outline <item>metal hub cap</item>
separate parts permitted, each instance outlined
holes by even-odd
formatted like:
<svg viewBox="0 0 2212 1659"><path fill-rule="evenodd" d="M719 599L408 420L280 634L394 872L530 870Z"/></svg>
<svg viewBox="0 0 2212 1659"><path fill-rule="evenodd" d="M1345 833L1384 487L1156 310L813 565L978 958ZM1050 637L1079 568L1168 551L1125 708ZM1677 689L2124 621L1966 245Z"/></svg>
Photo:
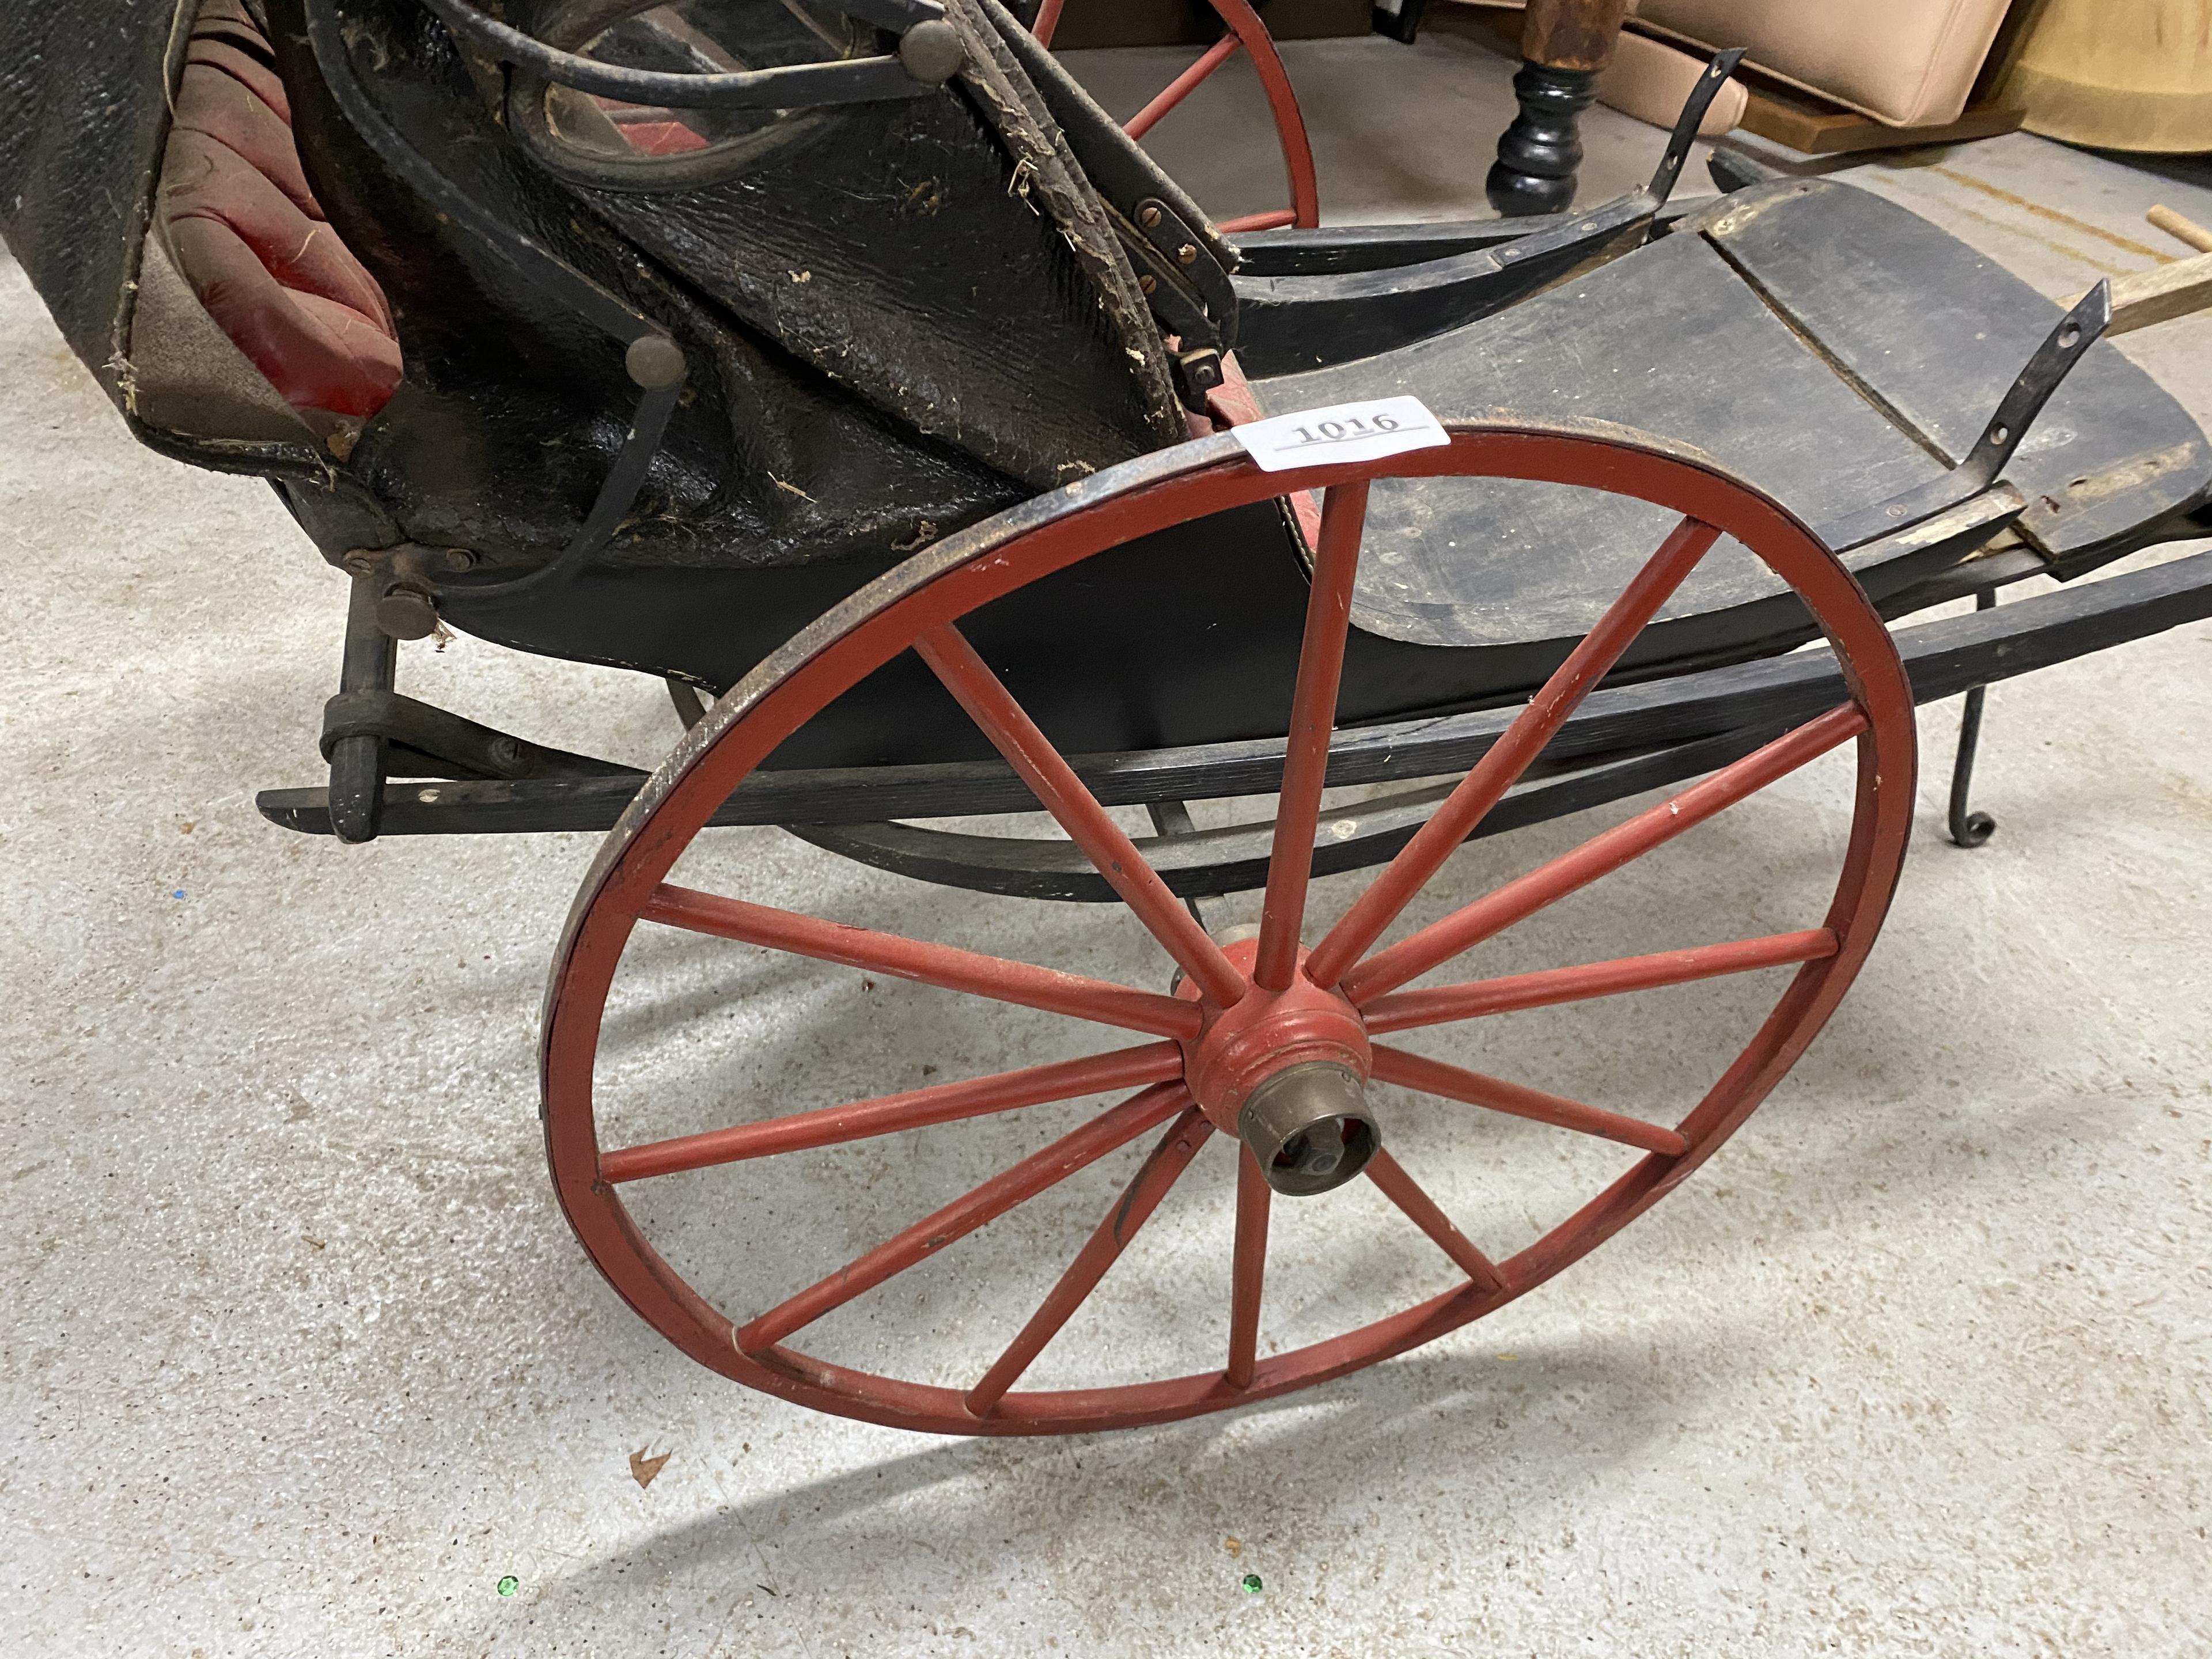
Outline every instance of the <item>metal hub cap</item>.
<svg viewBox="0 0 2212 1659"><path fill-rule="evenodd" d="M1362 1079L1351 1068L1324 1060L1294 1065L1267 1078L1248 1097L1238 1115L1239 1136L1254 1154L1270 1188L1288 1196L1306 1196L1332 1190L1358 1176L1380 1146L1380 1129L1366 1104Z"/></svg>
<svg viewBox="0 0 2212 1659"><path fill-rule="evenodd" d="M1237 1002L1224 1008L1206 1000L1188 979L1176 987L1177 996L1200 1001L1206 1020L1197 1036L1184 1040L1186 1079L1194 1100L1215 1127L1243 1140L1273 1190L1299 1197L1325 1192L1356 1177L1381 1145L1380 1129L1364 1100L1364 1084L1373 1062L1364 1024L1357 1009L1339 992L1317 988L1303 972L1304 951L1288 988L1274 992L1253 982ZM1234 929L1220 937L1224 956L1249 978L1257 955L1258 939Z"/></svg>

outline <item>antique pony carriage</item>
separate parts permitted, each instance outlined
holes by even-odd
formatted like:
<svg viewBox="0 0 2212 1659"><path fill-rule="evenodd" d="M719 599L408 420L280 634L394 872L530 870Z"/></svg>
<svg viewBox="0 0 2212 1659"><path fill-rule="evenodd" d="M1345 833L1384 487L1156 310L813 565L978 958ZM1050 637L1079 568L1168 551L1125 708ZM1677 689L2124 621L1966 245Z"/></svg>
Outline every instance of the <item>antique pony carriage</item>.
<svg viewBox="0 0 2212 1659"><path fill-rule="evenodd" d="M2053 305L1910 213L1844 183L1726 175L1717 200L1668 204L1717 60L1644 191L1545 220L1224 233L1093 104L999 0L61 0L1 21L0 204L9 246L143 442L199 465L262 475L351 587L340 683L321 733L329 783L261 797L275 823L338 838L580 830L607 832L559 943L542 1030L543 1119L558 1196L595 1264L637 1312L702 1364L795 1401L882 1423L952 1432L1054 1432L1160 1420L1287 1392L1410 1349L1532 1290L1671 1191L1743 1122L1810 1043L1869 954L1899 870L1915 807L1915 705L2212 613L2212 555L1891 631L1891 619L2211 530L2212 454L2189 416L2099 336L2187 308L2201 283ZM935 1066L761 1111L690 1096L606 1058L617 971L655 939L775 952L779 969L908 981L988 1001L1027 1063L930 1083ZM1626 951L1598 933L1564 964L1467 978L1466 953L1770 787L1827 793L1833 831L1789 848L1800 908L1761 932ZM1115 979L915 937L679 884L732 825L963 891L987 925L1043 898L1122 905L1158 960ZM1721 980L1774 989L1678 1109L1602 1108L1405 1046L1518 1011L1616 1020L1644 993ZM395 641L441 630L665 678L690 729L651 775L465 720L395 690ZM1218 1134L1219 1271L1137 1305L1218 1310L1195 1368L1116 1336L1109 1372L1044 1388L1048 1347ZM1114 1154L1134 1167L1095 1230L1026 1243L1043 1287L1006 1317L969 1298L893 1340L836 1320L855 1301ZM1273 1194L1366 1202L1447 1281L1399 1304L1364 1255L1346 1271L1382 1299L1268 1352L1261 1317ZM817 1206L865 1157L993 1129L1030 1139L954 1199L823 1274ZM1509 1254L1433 1194L1490 1129L1571 1145L1592 1182ZM1465 903L1437 903L1436 880L1463 842L1677 787ZM732 1291L638 1195L677 1182L687 1214L770 1216ZM1392 1089L1457 1103L1460 1138L1416 1158L1374 1097ZM681 1046L716 1009L681 1000L623 1018ZM1311 881L1377 869L1323 927ZM1222 895L1260 893L1258 926L1232 927ZM842 1357L794 1343L826 1320Z"/></svg>

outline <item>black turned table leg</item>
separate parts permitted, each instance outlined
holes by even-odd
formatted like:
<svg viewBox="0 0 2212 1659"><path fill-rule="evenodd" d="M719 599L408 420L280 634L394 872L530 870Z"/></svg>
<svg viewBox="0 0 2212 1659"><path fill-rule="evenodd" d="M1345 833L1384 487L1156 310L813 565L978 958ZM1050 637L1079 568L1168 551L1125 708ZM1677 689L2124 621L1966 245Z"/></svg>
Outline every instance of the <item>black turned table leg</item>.
<svg viewBox="0 0 2212 1659"><path fill-rule="evenodd" d="M1577 118L1593 100L1595 71L1555 69L1525 60L1512 82L1521 112L1498 139L1496 159L1486 178L1486 194L1492 206L1505 216L1522 216L1565 211L1572 206L1583 152Z"/></svg>
<svg viewBox="0 0 2212 1659"><path fill-rule="evenodd" d="M1597 75L1611 59L1626 11L1626 0L1530 0L1523 21L1522 40L1523 64L1512 81L1520 112L1498 140L1497 157L1486 179L1486 194L1501 215L1517 216L1565 211L1572 205L1582 153L1577 118L1593 99Z"/></svg>

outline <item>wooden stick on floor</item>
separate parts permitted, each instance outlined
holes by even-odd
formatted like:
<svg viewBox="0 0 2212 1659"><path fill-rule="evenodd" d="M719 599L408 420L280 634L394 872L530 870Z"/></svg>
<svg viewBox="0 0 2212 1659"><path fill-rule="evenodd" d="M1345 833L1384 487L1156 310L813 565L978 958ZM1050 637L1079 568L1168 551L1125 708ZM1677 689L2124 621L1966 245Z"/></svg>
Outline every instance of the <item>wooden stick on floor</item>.
<svg viewBox="0 0 2212 1659"><path fill-rule="evenodd" d="M2200 252L2212 253L2212 231L2164 205L2154 205L2145 214L2148 222Z"/></svg>

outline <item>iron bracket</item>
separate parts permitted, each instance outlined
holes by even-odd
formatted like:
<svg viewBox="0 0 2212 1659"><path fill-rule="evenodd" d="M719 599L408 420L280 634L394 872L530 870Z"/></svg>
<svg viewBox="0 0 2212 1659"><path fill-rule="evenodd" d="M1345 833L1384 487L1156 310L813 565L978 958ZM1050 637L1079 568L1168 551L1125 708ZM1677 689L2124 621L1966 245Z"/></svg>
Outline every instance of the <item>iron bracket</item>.
<svg viewBox="0 0 2212 1659"><path fill-rule="evenodd" d="M1841 552L1923 519L1978 494L1994 482L2014 453L2045 404L2108 325L2112 316L2110 282L2102 279L2060 319L2006 392L1974 445L1956 466L1923 484L1820 526L1819 533L1831 549Z"/></svg>
<svg viewBox="0 0 2212 1659"><path fill-rule="evenodd" d="M537 744L386 688L342 690L326 702L319 748L327 760L348 740L373 738L391 746L387 773L460 781L644 777L639 770L590 757Z"/></svg>

